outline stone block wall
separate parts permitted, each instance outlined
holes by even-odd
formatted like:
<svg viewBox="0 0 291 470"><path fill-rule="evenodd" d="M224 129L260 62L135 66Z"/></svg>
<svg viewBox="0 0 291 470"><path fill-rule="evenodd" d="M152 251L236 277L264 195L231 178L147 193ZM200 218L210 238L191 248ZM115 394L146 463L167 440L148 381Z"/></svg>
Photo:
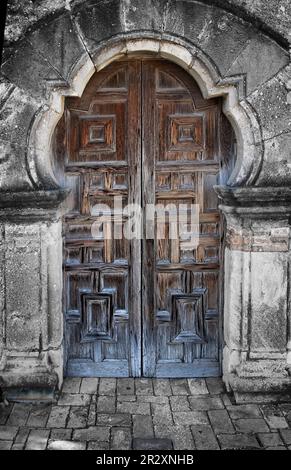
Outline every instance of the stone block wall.
<svg viewBox="0 0 291 470"><path fill-rule="evenodd" d="M54 128L62 113L63 97L67 95L80 95L91 75L105 65L108 60L142 49L170 57L193 73L206 94L217 93L225 98L225 109L235 128L238 144L239 164L228 188L218 189L227 225L227 239L225 251L224 356L224 379L239 400L249 399L249 393L260 399L272 391L283 398L291 394L289 368L291 364L289 247L291 160L291 97L290 36L291 6L288 0L212 0L199 1L167 0L85 0L23 1L9 0L0 82L0 222L1 226L0 335L0 350L1 386L8 388L20 387L46 389L59 388L62 382L63 352L62 348L61 217L66 194L54 175L52 139Z"/></svg>

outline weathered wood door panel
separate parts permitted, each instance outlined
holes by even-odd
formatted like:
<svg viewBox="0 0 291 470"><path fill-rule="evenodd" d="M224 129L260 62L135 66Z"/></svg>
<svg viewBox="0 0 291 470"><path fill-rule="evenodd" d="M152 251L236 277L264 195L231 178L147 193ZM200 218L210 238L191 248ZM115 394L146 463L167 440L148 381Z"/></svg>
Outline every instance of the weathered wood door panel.
<svg viewBox="0 0 291 470"><path fill-rule="evenodd" d="M100 220L93 211L97 204L104 204L113 210L114 197L119 197L124 206L134 202L140 204L141 159L140 138L140 98L141 62L116 63L93 77L81 99L67 99L64 127L64 158L66 185L72 189L70 211L64 218L64 279L65 335L67 355L67 374L83 376L139 376L141 372L141 318L139 314L141 308L140 285L140 240L114 239L114 222L121 227L124 221L121 210L112 212L97 225L92 234L92 225Z"/></svg>
<svg viewBox="0 0 291 470"><path fill-rule="evenodd" d="M187 209L193 204L199 204L199 242L196 249L191 248L183 239L179 223L176 239L170 239L171 223L169 219L167 233L159 237L159 222L157 218L154 240L144 240L143 261L143 359L143 373L148 376L169 377L187 377L216 375L220 374L219 349L220 345L219 296L219 269L221 234L219 213L217 207L217 199L212 186L219 183L220 153L218 138L220 110L217 101L203 99L196 83L184 72L170 63L148 62L143 63L143 97L145 97L143 119L148 125L143 126L143 157L142 162L143 202L164 206L171 205L173 210L183 203Z"/></svg>
<svg viewBox="0 0 291 470"><path fill-rule="evenodd" d="M64 297L67 374L85 376L149 376L172 377L220 375L220 275L221 224L213 185L217 184L228 173L230 149L226 147L232 139L230 127L221 112L220 100L204 100L197 85L187 73L175 65L161 60L135 59L112 64L92 78L81 98L67 98L64 116L57 129L56 147L57 165L64 171L66 186L71 188L68 212L64 218ZM178 224L178 238L171 239L171 220L167 219L163 229L157 216L153 224L153 238L148 238L148 221L143 217L142 240L113 237L116 226L122 230L127 219L121 208L100 220L94 211L97 204L105 204L112 209L116 195L124 206L132 203L140 205L144 214L148 203L165 207L169 204L178 211L181 203L187 208L192 204L199 204L199 242L197 248L191 248L181 236L186 224ZM96 227L92 236L92 225L95 221ZM224 133L224 139L220 139L221 129Z"/></svg>

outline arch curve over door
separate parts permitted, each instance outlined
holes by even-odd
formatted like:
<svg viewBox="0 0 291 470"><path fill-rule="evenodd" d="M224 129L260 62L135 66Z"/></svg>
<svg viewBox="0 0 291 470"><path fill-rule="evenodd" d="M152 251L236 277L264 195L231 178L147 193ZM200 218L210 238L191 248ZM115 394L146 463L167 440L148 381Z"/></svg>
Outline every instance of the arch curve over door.
<svg viewBox="0 0 291 470"><path fill-rule="evenodd" d="M220 99L205 100L194 80L178 66L163 60L136 58L114 63L92 77L81 98L66 98L64 115L56 130L55 148L57 172L64 177L64 186L71 188L67 212L64 218L64 285L65 341L67 375L92 376L136 376L179 377L211 376L220 375L221 313L220 267L222 240L222 226L213 185L225 183L233 167L234 137L231 127L221 111ZM145 238L148 227L144 216L142 224L143 238L126 239L122 231L129 218L120 209L106 216L92 237L92 223L99 220L94 213L95 204L105 204L113 209L114 199L117 195L123 206L134 203L141 206L143 216L148 204L159 204L160 209L170 204L175 213L181 203L188 207L192 204L199 204L199 242L197 248L189 247L181 235L179 224L178 237L171 239L171 220L167 214L162 236L159 219L154 220L154 238Z"/></svg>

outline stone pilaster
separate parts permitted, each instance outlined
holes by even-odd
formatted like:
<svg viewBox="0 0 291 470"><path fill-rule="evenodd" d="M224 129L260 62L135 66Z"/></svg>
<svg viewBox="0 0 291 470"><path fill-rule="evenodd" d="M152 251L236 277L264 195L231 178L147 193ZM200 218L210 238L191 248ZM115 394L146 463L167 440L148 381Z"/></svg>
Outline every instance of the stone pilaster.
<svg viewBox="0 0 291 470"><path fill-rule="evenodd" d="M63 353L62 348L63 336L62 313L62 270L60 260L62 256L61 213L58 207L67 193L63 191L39 191L35 192L5 194L1 199L0 217L1 233L0 249L2 276L0 291L1 297L1 309L0 326L2 332L0 350L0 384L9 398L24 398L51 399L54 391L61 386L63 374Z"/></svg>
<svg viewBox="0 0 291 470"><path fill-rule="evenodd" d="M224 314L223 378L229 389L233 391L237 402L263 400L283 400L291 397L291 355L289 302L290 280L290 229L289 220L291 209L291 191L287 188L232 188L216 187L222 203L220 207L226 219L225 243Z"/></svg>

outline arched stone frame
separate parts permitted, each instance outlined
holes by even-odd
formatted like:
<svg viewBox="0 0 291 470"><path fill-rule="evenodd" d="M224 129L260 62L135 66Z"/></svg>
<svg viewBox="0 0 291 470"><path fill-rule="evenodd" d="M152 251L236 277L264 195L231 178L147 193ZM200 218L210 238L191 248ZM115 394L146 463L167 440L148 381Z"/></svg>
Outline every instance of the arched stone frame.
<svg viewBox="0 0 291 470"><path fill-rule="evenodd" d="M81 96L83 91L92 75L119 58L136 53L150 53L156 56L167 59L181 66L198 82L204 98L224 97L223 111L233 126L237 141L237 157L236 164L227 184L231 186L253 185L258 177L263 157L262 137L259 124L255 112L244 98L244 76L240 75L227 80L220 76L215 66L203 52L185 40L168 35L161 40L160 35L154 35L142 37L142 32L114 37L96 49L93 60L85 53L75 65L71 72L70 80L71 86L64 86L52 85L49 104L39 111L32 126L28 141L28 148L27 159L31 178L35 186L41 188L58 188L58 183L54 176L53 167L52 137L55 128L63 112L64 96Z"/></svg>

